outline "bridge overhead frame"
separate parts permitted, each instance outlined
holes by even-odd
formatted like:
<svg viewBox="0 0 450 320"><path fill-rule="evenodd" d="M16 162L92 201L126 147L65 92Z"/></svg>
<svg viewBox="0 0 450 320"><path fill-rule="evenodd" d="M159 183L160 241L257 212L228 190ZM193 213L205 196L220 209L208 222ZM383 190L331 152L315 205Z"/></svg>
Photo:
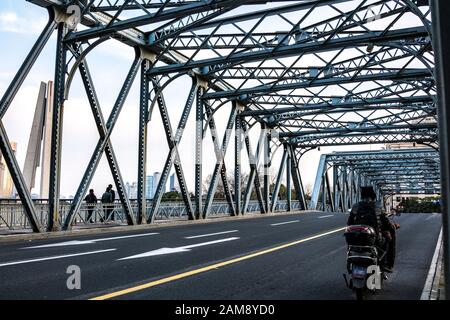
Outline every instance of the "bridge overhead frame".
<svg viewBox="0 0 450 320"><path fill-rule="evenodd" d="M334 146L410 142L437 147L438 132L434 47L445 49L442 44L433 43L431 9L428 1L418 0L263 1L259 0L113 0L26 0L48 10L49 21L0 101L0 146L28 219L35 232L70 229L101 158L105 153L128 225L152 223L161 205L163 186L174 166L189 219L203 219L209 216L218 184L222 183L231 216L245 215L252 194L256 194L261 213L273 212L280 198L281 183L286 180L288 211L293 197L291 185L301 209L307 209L301 174L300 159L307 151L324 146ZM57 34L50 190L47 226L38 220L30 193L8 141L7 133L1 121L37 58L55 30ZM320 184L315 186L312 207L316 208L322 193L322 209L344 210L358 197L356 189L359 183L370 181L383 194L397 190L414 190L405 180L419 181L430 168L426 156L413 163L379 159L384 168L362 160L337 166L331 177L326 169L332 162L326 156L321 163ZM76 71L80 73L99 134L98 143L81 180L68 214L63 219L60 210L60 165L63 146L62 127L64 121L64 102L70 98L70 87ZM134 81L140 85L139 148L136 155L138 191L137 210L131 207L110 137ZM104 119L88 67L89 54L106 41L117 41L134 48L135 55L109 116ZM160 113L169 149L155 199L150 205L145 196L147 129L155 121L154 112ZM189 116L196 118L196 142L194 147L196 158L194 196L191 200L184 172L183 157L178 150ZM182 108L183 112L175 127L168 114L164 98L167 86L180 77L191 78L189 95ZM204 196L200 184L204 175L202 141L210 132L216 157L211 184ZM220 134L216 125L216 111L224 107L231 108L225 131ZM234 143L234 169L227 166L223 158ZM244 186L241 172L249 169L249 178ZM80 8L79 24L74 14L74 8ZM439 180L429 181L437 191ZM275 180L271 184L270 171L275 170ZM227 180L233 169L234 184ZM256 144L251 137L259 136ZM412 167L417 174L410 176Z"/></svg>
<svg viewBox="0 0 450 320"><path fill-rule="evenodd" d="M439 152L435 149L419 148L406 150L386 150L359 152L339 152L322 155L319 165L310 203L310 209L339 211L344 212L351 208L353 204L360 200L359 190L361 186L373 186L379 198L384 199L395 194L420 194L437 195L441 194L440 167ZM332 182L329 176L333 177Z"/></svg>

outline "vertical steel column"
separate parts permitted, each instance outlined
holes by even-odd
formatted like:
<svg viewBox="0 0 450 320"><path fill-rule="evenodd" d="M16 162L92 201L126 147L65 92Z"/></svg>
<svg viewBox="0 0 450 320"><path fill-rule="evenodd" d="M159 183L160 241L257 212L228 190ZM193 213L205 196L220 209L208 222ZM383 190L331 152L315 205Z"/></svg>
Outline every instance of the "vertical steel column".
<svg viewBox="0 0 450 320"><path fill-rule="evenodd" d="M435 58L435 67L436 87L438 91L438 107L439 129L440 158L441 180L441 201L442 207L444 258L446 299L450 299L450 233L450 110L450 62L448 57L450 56L450 18L450 2L446 1L430 0L432 15L433 43Z"/></svg>
<svg viewBox="0 0 450 320"><path fill-rule="evenodd" d="M300 210L306 210L307 208L307 204L305 196L305 194L301 177L299 167L299 163L300 159L297 159L295 155L295 151L291 146L289 149L291 161L291 172L295 190L296 190L296 198L300 203Z"/></svg>
<svg viewBox="0 0 450 320"><path fill-rule="evenodd" d="M320 158L315 181L314 186L312 191L310 209L315 210L317 210L318 206L319 198L321 190L322 184L324 184L324 174L326 169L327 163L327 155L321 155L321 158Z"/></svg>
<svg viewBox="0 0 450 320"><path fill-rule="evenodd" d="M334 212L335 210L333 197L331 189L331 185L329 177L328 170L326 170L325 173L325 178L324 180L326 184L326 193L328 201L329 201L331 212Z"/></svg>
<svg viewBox="0 0 450 320"><path fill-rule="evenodd" d="M204 110L202 97L205 91L204 87L200 85L197 90L196 103L196 123L195 158L195 218L198 219L202 218L202 179L203 145L204 132L203 131L203 112Z"/></svg>
<svg viewBox="0 0 450 320"><path fill-rule="evenodd" d="M338 187L339 189L339 183L338 179L339 179L338 171L338 167L334 162L333 164L333 185L334 201L335 211L339 210L340 206L339 197L339 192Z"/></svg>
<svg viewBox="0 0 450 320"><path fill-rule="evenodd" d="M66 71L66 60L67 48L63 41L67 30L65 23L58 23L58 30L56 52L54 86L54 91L53 112L52 119L53 125L52 129L51 146L50 172L49 183L49 206L47 227L47 231L51 231L59 229L59 218L60 178L62 142L64 98L64 91Z"/></svg>
<svg viewBox="0 0 450 320"><path fill-rule="evenodd" d="M263 215L266 211L261 190L261 186L259 177L258 166L260 156L261 144L262 146L261 138L265 138L263 134L261 134L257 146L256 150L256 154L253 153L248 134L247 126L245 121L243 121L242 126L245 133L244 143L245 143L250 165L250 172L246 188L244 195L244 202L242 211L244 215L247 211L247 210L254 186L258 202L260 207L260 211Z"/></svg>
<svg viewBox="0 0 450 320"><path fill-rule="evenodd" d="M271 138L270 130L267 130L265 125L263 123L262 128L264 132L265 137L264 142L264 201L267 212L271 213L270 196L270 178L271 156L271 150L270 146Z"/></svg>
<svg viewBox="0 0 450 320"><path fill-rule="evenodd" d="M242 134L242 120L240 116L241 111L237 110L236 116L235 127L235 193L234 197L235 203L235 213L238 217L241 213L241 164ZM233 101L233 108L238 108L236 101Z"/></svg>
<svg viewBox="0 0 450 320"><path fill-rule="evenodd" d="M342 186L343 204L343 208L344 212L348 210L348 182L348 176L347 165L343 165L345 166L342 166Z"/></svg>
<svg viewBox="0 0 450 320"><path fill-rule="evenodd" d="M287 153L286 168L286 182L287 210L289 213L292 209L292 200L291 171L292 166L291 163L291 158L289 150L287 146L285 146L285 152Z"/></svg>
<svg viewBox="0 0 450 320"><path fill-rule="evenodd" d="M277 176L276 182L274 188L272 195L272 199L271 210L273 212L275 212L276 207L279 196L279 194L281 183L282 177L283 177L286 164L287 156L287 152L285 147L284 150L279 169Z"/></svg>
<svg viewBox="0 0 450 320"><path fill-rule="evenodd" d="M54 13L53 8L49 8L48 11L49 15L49 19L46 25L38 38L27 56L9 86L6 90L0 102L0 119L2 119L17 93L26 77L48 41L57 25L54 19Z"/></svg>
<svg viewBox="0 0 450 320"><path fill-rule="evenodd" d="M325 170L322 175L322 186L321 190L322 200L322 211L327 211L326 209L327 199L326 194L327 196L326 189L326 172L326 168L325 166Z"/></svg>
<svg viewBox="0 0 450 320"><path fill-rule="evenodd" d="M141 65L140 103L139 118L138 150L138 169L137 192L137 211L136 220L137 224L141 224L145 221L147 205L146 190L146 179L147 173L146 169L147 161L147 129L149 118L148 103L149 105L149 80L147 73L150 68L151 63L148 59L144 59Z"/></svg>

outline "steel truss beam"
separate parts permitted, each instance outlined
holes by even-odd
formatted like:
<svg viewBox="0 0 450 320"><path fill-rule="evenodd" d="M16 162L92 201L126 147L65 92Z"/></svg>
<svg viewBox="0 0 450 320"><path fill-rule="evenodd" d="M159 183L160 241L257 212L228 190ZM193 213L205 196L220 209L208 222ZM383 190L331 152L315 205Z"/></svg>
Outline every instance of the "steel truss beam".
<svg viewBox="0 0 450 320"><path fill-rule="evenodd" d="M148 122L150 118L149 109L149 86L150 80L147 75L147 71L151 66L151 62L146 59L142 62L141 69L140 103L139 114L139 130L138 134L139 140L138 145L138 165L137 188L137 206L136 223L140 224L144 222L147 215L146 183L147 169L147 134Z"/></svg>
<svg viewBox="0 0 450 320"><path fill-rule="evenodd" d="M321 156L313 191L310 209L321 209L325 211L327 203L336 210L347 211L359 198L359 186L372 184L381 195L388 195L393 192L398 193L412 192L416 190L422 190L422 193L439 192L439 160L438 151L431 149L410 149L412 150L356 152L348 152L325 154ZM333 187L331 192L330 183L327 179L327 173L331 168L333 172ZM318 205L321 198L322 200L321 206Z"/></svg>
<svg viewBox="0 0 450 320"><path fill-rule="evenodd" d="M20 169L13 151L2 120L13 100L37 59L57 26L54 16L54 12L51 7L48 11L49 17L46 25L36 41L10 84L4 93L0 101L0 150L12 179L20 199L24 207L24 211L34 232L39 232L43 231L41 224L37 217L35 208L31 198L31 194Z"/></svg>
<svg viewBox="0 0 450 320"><path fill-rule="evenodd" d="M100 161L102 155L107 145L113 130L131 87L134 80L138 72L141 62L140 52L136 50L136 56L127 75L125 80L116 100L106 124L106 134L99 139L82 179L73 201L69 212L64 222L63 227L64 230L68 230L72 224L76 214L79 210L83 199L86 192ZM134 215L128 215L127 218L129 224L135 224L135 219Z"/></svg>
<svg viewBox="0 0 450 320"><path fill-rule="evenodd" d="M70 228L102 154L106 154L129 224L153 221L158 212L162 194L173 163L189 219L206 218L211 210L220 174L231 215L245 214L254 187L262 213L275 211L282 180L286 172L288 210L291 210L291 183L295 189L301 208L306 210L306 202L299 168L301 156L307 151L320 146L402 142L428 143L435 145L438 140L434 59L430 30L430 12L417 8L423 2L381 0L355 2L353 6L340 5L351 0L331 1L327 0L275 2L259 10L252 9L251 4L265 5L268 1L254 0L183 0L179 1L163 0L29 0L56 13L59 27L55 76L55 108L53 118L56 127L53 133L49 222L48 229L52 231L59 222L59 183L64 99L68 92L64 85L68 63L66 49L79 48L97 39L89 48L111 37L152 56L152 61L136 58L107 123L103 119L86 63L78 65L98 128L100 139L87 168L63 228ZM395 189L413 190L412 181L425 188L425 182L432 183L435 191L438 158L410 152L407 158L396 155L396 162L386 152L376 160L370 158L350 163L341 156L342 163L330 162L334 154L327 157L317 176L321 183L314 187L313 206L331 210L344 210L358 199L358 185L372 182L380 193ZM141 71L138 166L138 205L136 218L132 213L109 137L139 67ZM150 212L146 210L145 187L147 142L146 133L152 109L148 109L150 80L155 88L152 106L157 102L170 149ZM176 77L187 72L195 79L176 131L173 132L164 99L162 79ZM177 148L194 102L196 122L195 209L192 205ZM56 25L52 18L0 103L0 116L4 115L8 106ZM204 204L202 194L202 144L208 127L211 133L217 160ZM7 154L8 167L17 175L16 182L29 219L36 222L27 192L21 184L21 174L16 165L5 132L1 132L2 152ZM235 132L234 196L228 183L224 159L233 127ZM228 102L233 105L221 145L218 140L214 113ZM77 5L82 9L81 29L68 31L63 11L70 5ZM272 191L269 174L274 146L283 146L283 154ZM250 162L250 175L245 190L241 190L242 148L244 142ZM257 123L263 128L263 134L254 154L247 133ZM261 151L264 159L264 184L261 189L258 171L258 158ZM404 26L401 22L406 15L412 15L419 19L417 25ZM330 163L334 166L332 183L329 175ZM314 18L323 7L323 19ZM280 27L274 28L273 20L278 20ZM372 28L375 19L377 30Z"/></svg>
<svg viewBox="0 0 450 320"><path fill-rule="evenodd" d="M221 174L222 180L224 183L224 190L226 195L231 194L229 190L228 192L225 187L228 183L225 183L224 177L226 177L226 169L224 161L225 156L231 136L231 132L235 121L237 113L237 109L233 106L230 113L223 138L222 143L222 147L218 149L218 141L216 145L215 143L216 162L214 170L212 176L210 185L208 191L203 212L203 219L207 218L210 213L212 204L217 187L218 181L218 175ZM236 215L235 210L235 206L231 204L230 206L231 214L232 216ZM211 127L211 121L210 126L211 132L213 136L217 137L217 133L215 130L215 125L213 125L214 131ZM217 139L213 137L213 141L217 141Z"/></svg>
<svg viewBox="0 0 450 320"><path fill-rule="evenodd" d="M132 216L134 215L130 203L128 196L125 191L123 179L111 141L108 139L104 150L112 175L122 207L129 224L134 224ZM91 108L100 137L105 137L107 133L105 121L101 110L99 102L93 82L86 60L85 60L79 64L79 70Z"/></svg>
<svg viewBox="0 0 450 320"><path fill-rule="evenodd" d="M261 145L263 144L262 140L264 137L264 133L261 131L258 142L257 147L254 155L251 145L249 137L249 131L247 125L244 120L242 126L243 128L245 137L244 140L246 146L247 154L249 159L250 171L247 185L245 190L243 206L242 213L245 214L247 210L248 205L253 189L253 184L255 190L261 213L266 213L267 211L263 200L263 196L261 190L260 176L259 173L258 166L260 158Z"/></svg>
<svg viewBox="0 0 450 320"><path fill-rule="evenodd" d="M231 67L233 63L250 62L255 62L270 58L280 58L294 56L301 54L309 54L360 46L371 44L385 44L394 41L408 39L415 39L419 37L427 37L427 29L418 27L385 32L378 32L328 41L324 42L288 45L279 47L273 49L263 50L255 52L236 53L228 56L226 61ZM222 67L223 61L223 57L187 62L183 64L175 64L168 66L154 68L148 73L151 75L157 75L166 74L174 72L181 72L197 68L211 67L208 72L214 71L213 67L218 66ZM206 94L205 98L215 98L219 97L219 93Z"/></svg>
<svg viewBox="0 0 450 320"><path fill-rule="evenodd" d="M60 212L60 208L59 204L60 196L60 175L61 165L62 143L62 133L65 87L65 83L67 68L67 53L68 49L63 40L67 32L66 24L61 22L58 25L57 43L56 50L53 105L52 126L51 143L50 166L49 191L49 205L47 227L47 231L59 230Z"/></svg>
<svg viewBox="0 0 450 320"><path fill-rule="evenodd" d="M161 93L156 97L169 146L169 155L168 155L154 196L151 210L149 215L147 218L147 223L152 223L158 211L161 201L163 195L163 191L168 179L172 165L174 165L181 191L187 210L189 219L193 220L195 217L183 172L178 147L188 120L194 102L198 87L198 83L196 78L193 78L192 85L186 102L175 133L173 132L165 102L162 93ZM159 89L155 80L154 83L155 89ZM160 90L154 90L157 92Z"/></svg>
<svg viewBox="0 0 450 320"><path fill-rule="evenodd" d="M234 215L235 209L233 202L233 198L228 180L226 166L223 160L225 156L225 152L223 152L219 144L219 137L217 132L216 125L213 112L208 102L204 101L205 105L206 116L208 120L209 118L208 125L210 130L211 138L213 142L216 159L216 165L222 161L220 172L221 179L226 200L228 204L231 215ZM203 213L201 217L205 217ZM203 211L206 210L206 205ZM226 130L231 130L230 128ZM214 172L213 177L214 179Z"/></svg>

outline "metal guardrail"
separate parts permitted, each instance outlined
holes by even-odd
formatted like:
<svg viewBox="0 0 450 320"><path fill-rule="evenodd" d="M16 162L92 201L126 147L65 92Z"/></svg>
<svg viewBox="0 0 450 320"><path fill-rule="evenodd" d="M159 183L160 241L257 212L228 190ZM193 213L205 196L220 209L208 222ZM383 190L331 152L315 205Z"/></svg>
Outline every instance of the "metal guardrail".
<svg viewBox="0 0 450 320"><path fill-rule="evenodd" d="M74 226L85 225L91 223L102 223L106 224L110 223L125 224L127 223L123 208L120 202L106 205L100 203L92 205L83 204L74 221ZM31 228L24 212L24 209L21 203L15 200L0 200L0 229L17 230L29 229ZM183 202L163 202L160 207L156 215L155 220L188 219L186 208ZM35 207L37 216L42 225L46 225L48 217L48 204L44 201L35 201ZM226 216L230 214L229 206L227 202L216 202L212 205L210 216ZM60 212L59 223L61 226L69 211L71 205L70 201L63 201L60 206ZM261 212L258 201L250 201L248 208L246 213L254 213ZM288 206L287 201L279 200L275 208L275 212L281 212L288 211ZM297 201L291 201L291 210L298 210L301 204ZM137 202L131 202L131 208L136 215L137 209ZM151 202L147 202L147 213L149 213L151 206ZM91 212L90 222L88 219Z"/></svg>

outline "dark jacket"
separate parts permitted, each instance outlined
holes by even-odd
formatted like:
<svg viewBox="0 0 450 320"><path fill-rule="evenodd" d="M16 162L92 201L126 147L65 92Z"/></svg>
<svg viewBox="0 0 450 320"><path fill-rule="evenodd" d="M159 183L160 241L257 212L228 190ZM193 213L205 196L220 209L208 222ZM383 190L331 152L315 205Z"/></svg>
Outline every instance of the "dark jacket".
<svg viewBox="0 0 450 320"><path fill-rule="evenodd" d="M112 189L111 188L109 192L111 193L112 201L110 202L114 202L115 200L115 191Z"/></svg>
<svg viewBox="0 0 450 320"><path fill-rule="evenodd" d="M349 216L347 224L350 225L359 224L360 219L358 216L358 212L368 213L370 217L366 218L368 221L360 224L366 224L372 226L376 230L377 234L383 233L388 231L392 231L393 226L391 222L386 215L381 212L381 208L374 202L369 202L361 201L353 206Z"/></svg>
<svg viewBox="0 0 450 320"><path fill-rule="evenodd" d="M83 199L87 202L85 203L92 204L97 203L98 200L96 196L94 195L96 194L89 194Z"/></svg>
<svg viewBox="0 0 450 320"><path fill-rule="evenodd" d="M112 200L112 196L111 192L107 191L103 193L101 200L102 203L110 203L114 202Z"/></svg>

